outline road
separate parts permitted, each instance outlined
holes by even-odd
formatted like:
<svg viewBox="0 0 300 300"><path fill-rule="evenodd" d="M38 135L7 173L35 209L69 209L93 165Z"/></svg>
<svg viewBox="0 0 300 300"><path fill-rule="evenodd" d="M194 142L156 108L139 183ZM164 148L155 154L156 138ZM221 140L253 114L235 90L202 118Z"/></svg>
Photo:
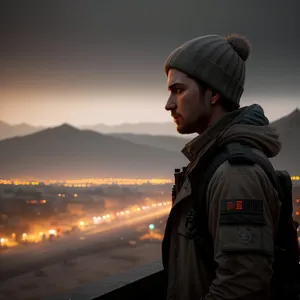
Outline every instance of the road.
<svg viewBox="0 0 300 300"><path fill-rule="evenodd" d="M160 217L166 216L171 208L166 207L158 211L152 211L120 221L114 222L110 224L103 224L99 226L93 226L82 232L61 238L52 242L42 243L9 249L7 252L1 253L0 258L0 281L28 272L69 259L109 250L113 247L118 247L131 239L135 239L138 235L136 229L138 225L151 222Z"/></svg>

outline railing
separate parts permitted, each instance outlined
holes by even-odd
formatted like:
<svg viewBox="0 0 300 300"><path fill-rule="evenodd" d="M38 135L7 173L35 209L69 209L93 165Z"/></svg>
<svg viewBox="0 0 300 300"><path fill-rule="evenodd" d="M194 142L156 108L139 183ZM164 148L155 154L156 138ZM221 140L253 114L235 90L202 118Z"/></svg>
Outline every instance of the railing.
<svg viewBox="0 0 300 300"><path fill-rule="evenodd" d="M130 270L126 272L117 274L95 283L69 291L63 294L55 295L48 298L45 300L111 300L115 299L146 300L165 300L165 284L163 268L161 262L162 261L155 261L150 264Z"/></svg>

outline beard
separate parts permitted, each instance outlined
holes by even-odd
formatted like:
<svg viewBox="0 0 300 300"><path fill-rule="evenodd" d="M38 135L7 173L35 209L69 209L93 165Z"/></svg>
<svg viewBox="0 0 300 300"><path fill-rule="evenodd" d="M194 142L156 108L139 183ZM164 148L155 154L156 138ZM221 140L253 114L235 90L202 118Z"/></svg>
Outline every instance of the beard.
<svg viewBox="0 0 300 300"><path fill-rule="evenodd" d="M196 133L201 134L209 127L210 114L204 113L202 113L198 115L198 116L194 121L187 119L180 119L177 123L177 132L181 134L192 134Z"/></svg>
<svg viewBox="0 0 300 300"><path fill-rule="evenodd" d="M192 126L186 125L177 125L177 132L180 134L192 134L196 132L196 131Z"/></svg>

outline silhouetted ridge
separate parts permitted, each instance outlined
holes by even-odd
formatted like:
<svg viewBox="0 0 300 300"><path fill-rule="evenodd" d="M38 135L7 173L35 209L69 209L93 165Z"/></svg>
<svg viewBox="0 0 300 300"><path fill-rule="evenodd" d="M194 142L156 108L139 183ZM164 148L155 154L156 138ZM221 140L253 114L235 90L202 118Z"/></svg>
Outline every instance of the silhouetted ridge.
<svg viewBox="0 0 300 300"><path fill-rule="evenodd" d="M15 140L27 140L32 142L36 144L37 141L48 143L50 141L57 141L76 135L80 133L80 130L68 124L65 123L61 125L56 127L50 127L37 132L32 133L25 136L16 137L8 139L9 140L0 141L0 143L6 141L12 140L12 142Z"/></svg>
<svg viewBox="0 0 300 300"><path fill-rule="evenodd" d="M79 132L80 130L77 128L66 123L63 123L62 125L55 127L49 128L43 131L47 132L45 131L51 132L57 134L74 134Z"/></svg>
<svg viewBox="0 0 300 300"><path fill-rule="evenodd" d="M297 108L289 114L277 120L271 124L276 130L279 135L282 146L280 153L272 160L275 166L279 169L286 169L293 175L300 175L300 162L299 158L300 138L300 112L299 108Z"/></svg>
<svg viewBox="0 0 300 300"><path fill-rule="evenodd" d="M297 108L289 114L273 122L271 125L276 128L277 132L280 134L282 134L286 132L286 131L295 130L300 128L300 112L299 108Z"/></svg>
<svg viewBox="0 0 300 300"><path fill-rule="evenodd" d="M11 125L3 121L0 121L0 140L2 140L18 136L22 136L36 132L43 129L42 127L38 127L32 126L26 123L19 124L15 125Z"/></svg>
<svg viewBox="0 0 300 300"><path fill-rule="evenodd" d="M8 139L0 142L0 158L1 172L0 177L5 178L30 177L46 179L50 178L57 179L100 177L116 177L155 178L159 177L172 178L172 173L174 166L186 164L186 161L180 153L173 152L145 145L136 144L130 141L119 138L101 134L87 130L79 130L67 124L62 124L61 126L44 130L27 136Z"/></svg>

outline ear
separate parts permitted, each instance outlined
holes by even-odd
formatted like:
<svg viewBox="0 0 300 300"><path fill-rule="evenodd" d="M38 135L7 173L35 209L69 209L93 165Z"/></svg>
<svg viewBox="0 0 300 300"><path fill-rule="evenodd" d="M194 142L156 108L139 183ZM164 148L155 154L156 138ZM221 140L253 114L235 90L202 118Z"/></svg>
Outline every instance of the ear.
<svg viewBox="0 0 300 300"><path fill-rule="evenodd" d="M214 91L212 91L211 96L211 100L210 100L212 105L216 104L219 100L221 96L220 95L220 94Z"/></svg>

